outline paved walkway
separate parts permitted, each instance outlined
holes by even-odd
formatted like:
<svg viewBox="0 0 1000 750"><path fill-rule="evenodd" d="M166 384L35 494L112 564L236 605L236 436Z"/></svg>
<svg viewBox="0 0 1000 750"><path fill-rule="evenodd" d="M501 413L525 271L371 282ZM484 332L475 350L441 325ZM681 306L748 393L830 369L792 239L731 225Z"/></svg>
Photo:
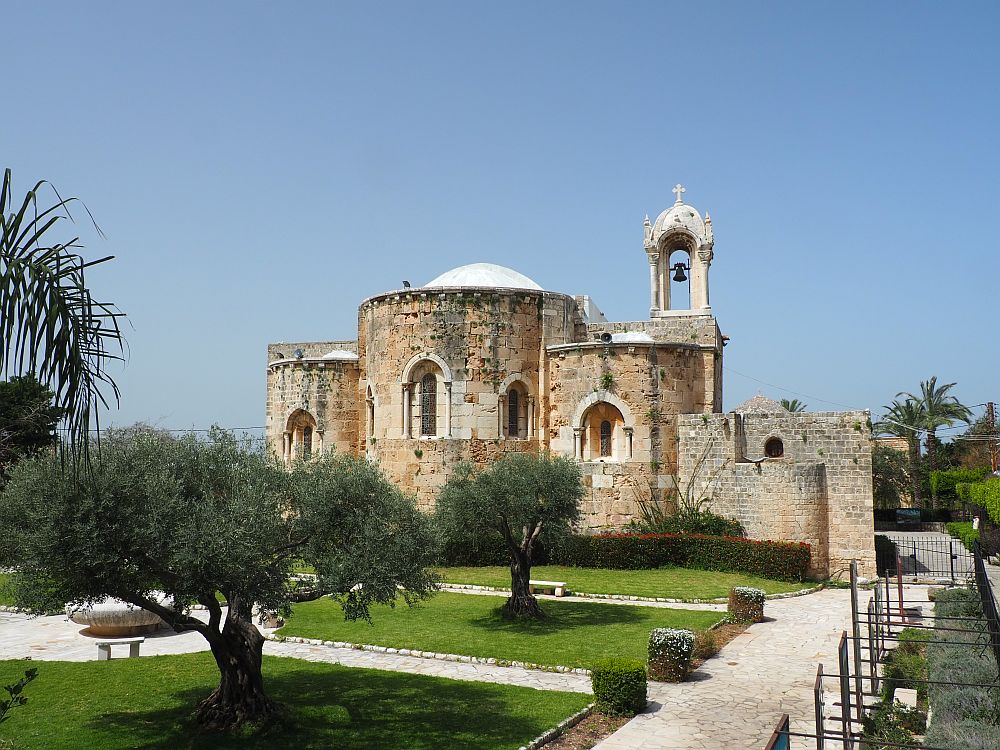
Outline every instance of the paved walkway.
<svg viewBox="0 0 1000 750"><path fill-rule="evenodd" d="M850 592L846 590L825 590L808 596L767 602L765 611L768 621L754 625L736 638L694 673L689 681L680 684L650 682L649 690L650 707L595 747L601 750L718 750L722 748L764 748L781 713L790 714L792 731L813 731L813 687L818 663L824 663L827 673L836 673L836 649L842 631L850 628ZM862 592L862 605L866 606L869 592ZM825 698L828 706L834 702L832 693Z"/></svg>

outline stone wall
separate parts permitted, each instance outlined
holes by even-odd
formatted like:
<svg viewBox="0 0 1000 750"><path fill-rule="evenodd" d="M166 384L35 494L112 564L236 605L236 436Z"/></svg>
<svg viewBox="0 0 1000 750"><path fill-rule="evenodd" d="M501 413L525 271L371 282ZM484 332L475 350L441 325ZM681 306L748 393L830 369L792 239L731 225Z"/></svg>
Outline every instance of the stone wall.
<svg viewBox="0 0 1000 750"><path fill-rule="evenodd" d="M871 445L869 415L865 411L827 413L686 415L679 418L680 483L683 490L694 480L693 497L711 496L712 511L739 519L751 537L765 539L788 539L812 544L814 574L835 575L846 569L851 559L858 559L863 575L874 575ZM764 445L775 437L783 442L783 457L766 459Z"/></svg>

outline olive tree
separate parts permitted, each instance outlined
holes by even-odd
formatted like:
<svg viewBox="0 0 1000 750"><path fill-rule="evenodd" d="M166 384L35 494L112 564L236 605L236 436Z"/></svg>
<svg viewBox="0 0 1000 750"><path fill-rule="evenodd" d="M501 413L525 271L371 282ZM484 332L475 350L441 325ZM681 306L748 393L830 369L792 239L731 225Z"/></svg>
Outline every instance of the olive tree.
<svg viewBox="0 0 1000 750"><path fill-rule="evenodd" d="M267 720L278 708L265 691L261 670L263 636L254 623L252 609L288 613L290 602L300 596L287 583L293 563L302 559L316 568L317 582L309 596L334 595L343 603L346 618L369 618L369 605L422 598L435 587L427 568L433 553L433 533L417 509L366 460L327 456L286 471L267 453L250 451L228 433L214 432L209 440L178 438L144 428L107 433L89 471L73 476L61 470L58 458L44 454L17 464L0 499L0 565L16 565L14 592L20 606L39 612L70 601L94 602L111 595L157 614L175 631L198 631L208 642L220 673L219 686L197 706L197 719L207 729L224 729ZM193 601L203 606L208 616L197 617L188 610Z"/></svg>
<svg viewBox="0 0 1000 750"><path fill-rule="evenodd" d="M511 594L503 607L504 615L515 618L542 618L544 614L528 587L533 554L544 528L552 533L567 529L579 517L579 503L583 495L580 468L571 460L526 453L510 453L479 473L469 464L460 465L443 488L438 501L436 517L440 532L445 539L468 537L472 528L500 538L510 556Z"/></svg>

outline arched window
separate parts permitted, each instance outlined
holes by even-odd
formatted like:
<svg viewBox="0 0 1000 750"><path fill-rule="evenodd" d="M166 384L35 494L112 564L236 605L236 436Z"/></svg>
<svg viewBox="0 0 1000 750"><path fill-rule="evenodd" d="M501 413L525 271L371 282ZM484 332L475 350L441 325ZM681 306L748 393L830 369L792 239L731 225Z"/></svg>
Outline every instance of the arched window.
<svg viewBox="0 0 1000 750"><path fill-rule="evenodd" d="M783 457L784 453L783 443L781 439L777 437L772 437L766 441L764 448L765 456L769 458L779 458Z"/></svg>
<svg viewBox="0 0 1000 750"><path fill-rule="evenodd" d="M315 448L318 453L322 453L322 444L321 433L319 433L320 439L316 441L317 431L317 423L315 418L309 413L299 408L291 414L287 420L282 455L284 462L289 463L295 459L307 460L311 458Z"/></svg>
<svg viewBox="0 0 1000 750"><path fill-rule="evenodd" d="M520 413L519 394L516 389L511 389L508 394L507 400L508 410L508 423L507 428L508 436L515 438L520 437L520 428L519 423Z"/></svg>
<svg viewBox="0 0 1000 750"><path fill-rule="evenodd" d="M600 457L612 457L612 427L611 422L607 420L603 420L600 425Z"/></svg>
<svg viewBox="0 0 1000 750"><path fill-rule="evenodd" d="M434 436L437 432L437 379L433 373L426 373L421 380L420 402L421 410L421 435L428 436Z"/></svg>

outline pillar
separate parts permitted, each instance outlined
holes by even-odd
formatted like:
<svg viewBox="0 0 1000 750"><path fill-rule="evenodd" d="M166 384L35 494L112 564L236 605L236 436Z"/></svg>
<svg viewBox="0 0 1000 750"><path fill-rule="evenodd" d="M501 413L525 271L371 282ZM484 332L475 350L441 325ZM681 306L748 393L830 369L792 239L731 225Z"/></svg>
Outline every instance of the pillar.
<svg viewBox="0 0 1000 750"><path fill-rule="evenodd" d="M625 439L625 460L631 460L633 455L633 427L624 427Z"/></svg>
<svg viewBox="0 0 1000 750"><path fill-rule="evenodd" d="M283 460L286 465L290 463L291 457L291 445L292 433L288 430L283 431L282 456Z"/></svg>
<svg viewBox="0 0 1000 750"><path fill-rule="evenodd" d="M403 409L402 420L403 424L402 431L402 437L408 440L411 436L411 412L412 412L410 395L411 387L411 383L402 383L402 399Z"/></svg>
<svg viewBox="0 0 1000 750"><path fill-rule="evenodd" d="M582 449L583 427L574 428L574 457L578 460L583 460Z"/></svg>
<svg viewBox="0 0 1000 750"><path fill-rule="evenodd" d="M653 313L659 309L659 285L658 281L659 277L658 263L659 253L650 253L648 256L650 268L650 312Z"/></svg>
<svg viewBox="0 0 1000 750"><path fill-rule="evenodd" d="M507 399L506 395L498 395L497 409L498 425L498 438L501 440L505 440L506 435L504 415L506 410L506 405Z"/></svg>
<svg viewBox="0 0 1000 750"><path fill-rule="evenodd" d="M534 412L535 404L533 396L528 396L527 403L528 401L527 434L528 439L533 439L535 429L534 420L535 416Z"/></svg>
<svg viewBox="0 0 1000 750"><path fill-rule="evenodd" d="M317 455L322 456L324 449L324 437L325 429L318 429L315 431L316 439L316 449L315 451Z"/></svg>
<svg viewBox="0 0 1000 750"><path fill-rule="evenodd" d="M445 437L448 438L452 437L452 381L445 381Z"/></svg>

